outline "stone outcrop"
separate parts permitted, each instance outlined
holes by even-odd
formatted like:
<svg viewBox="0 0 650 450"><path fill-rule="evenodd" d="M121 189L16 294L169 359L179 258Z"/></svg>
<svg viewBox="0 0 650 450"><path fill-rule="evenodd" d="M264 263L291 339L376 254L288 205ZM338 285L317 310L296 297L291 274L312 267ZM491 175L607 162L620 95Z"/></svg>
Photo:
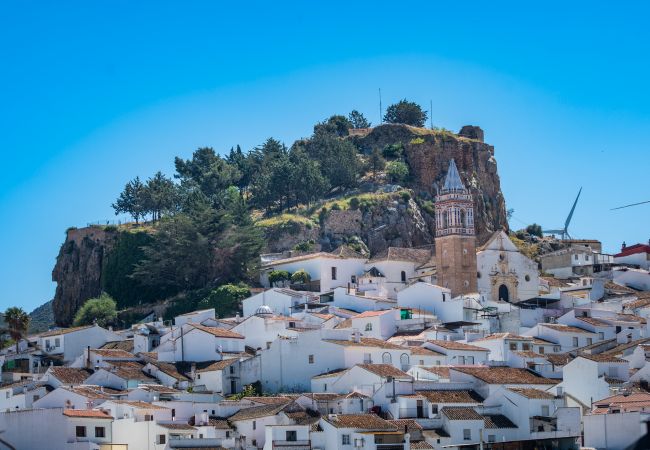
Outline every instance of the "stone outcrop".
<svg viewBox="0 0 650 450"><path fill-rule="evenodd" d="M57 284L55 295L52 306L54 313L56 324L60 326L68 326L72 323L74 315L80 306L88 299L98 296L101 292L101 277L104 258L116 240L117 232L99 227L89 227L78 229L72 228L67 231L65 241L62 245L52 273L52 278Z"/></svg>

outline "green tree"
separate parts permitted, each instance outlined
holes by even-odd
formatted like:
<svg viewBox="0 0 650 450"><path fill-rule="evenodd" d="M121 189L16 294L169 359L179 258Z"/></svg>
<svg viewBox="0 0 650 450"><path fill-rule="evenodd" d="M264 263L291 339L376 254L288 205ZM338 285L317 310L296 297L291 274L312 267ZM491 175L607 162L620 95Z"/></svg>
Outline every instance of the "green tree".
<svg viewBox="0 0 650 450"><path fill-rule="evenodd" d="M295 284L306 284L310 282L311 278L308 272L303 269L299 269L291 275L291 282Z"/></svg>
<svg viewBox="0 0 650 450"><path fill-rule="evenodd" d="M75 326L79 326L90 325L94 323L102 327L105 327L114 322L117 317L116 303L107 293L103 293L97 298L88 299L75 314L74 323Z"/></svg>
<svg viewBox="0 0 650 450"><path fill-rule="evenodd" d="M409 168L404 162L400 161L392 161L386 164L386 169L387 173L392 181L397 182L403 181L409 174Z"/></svg>
<svg viewBox="0 0 650 450"><path fill-rule="evenodd" d="M270 272L269 271L268 278L269 282L272 286L276 284L277 283L279 283L290 280L291 276L291 275L288 271L284 270L274 270Z"/></svg>
<svg viewBox="0 0 650 450"><path fill-rule="evenodd" d="M314 134L325 132L323 133L333 134L337 136L342 137L349 135L349 129L353 126L350 120L344 116L340 115L333 115L325 121L317 124L314 127Z"/></svg>
<svg viewBox="0 0 650 450"><path fill-rule="evenodd" d="M539 224L534 223L532 224L527 226L525 230L528 234L540 237L540 239L543 235L542 228Z"/></svg>
<svg viewBox="0 0 650 450"><path fill-rule="evenodd" d="M198 307L202 309L214 308L218 316L221 317L227 316L240 309L239 306L242 300L250 296L250 288L245 285L226 284L214 289L203 299L199 302Z"/></svg>
<svg viewBox="0 0 650 450"><path fill-rule="evenodd" d="M369 165L372 171L373 175L373 179L376 178L377 172L383 170L386 164L386 162L378 148L374 148L369 158Z"/></svg>
<svg viewBox="0 0 650 450"><path fill-rule="evenodd" d="M126 213L132 216L136 223L139 223L139 219L144 218L147 211L147 195L145 186L140 180L138 176L136 178L128 182L118 198L112 205L116 215L122 213Z"/></svg>
<svg viewBox="0 0 650 450"><path fill-rule="evenodd" d="M304 203L309 205L317 199L322 198L323 194L329 189L329 181L323 176L318 162L310 159L304 150L300 147L294 147L291 151L290 157L293 167L290 182L292 194L295 199L296 203Z"/></svg>
<svg viewBox="0 0 650 450"><path fill-rule="evenodd" d="M179 203L179 193L176 185L171 179L163 175L159 170L154 176L148 179L145 188L145 207L147 212L151 213L154 222L160 219L163 214L169 214L177 210Z"/></svg>
<svg viewBox="0 0 650 450"><path fill-rule="evenodd" d="M360 129L367 128L371 127L371 123L365 118L363 114L356 110L352 110L348 116L348 120L351 124L352 128L356 129Z"/></svg>
<svg viewBox="0 0 650 450"><path fill-rule="evenodd" d="M19 342L25 335L29 326L30 317L21 307L9 307L4 314L4 320L6 324L6 329L2 330L3 333L7 333L15 343L16 347L16 354L19 350Z"/></svg>
<svg viewBox="0 0 650 450"><path fill-rule="evenodd" d="M425 124L428 116L426 111L425 111L417 104L404 99L399 101L399 102L388 107L384 116L384 121L388 123L403 124L419 127L423 127Z"/></svg>
<svg viewBox="0 0 650 450"><path fill-rule="evenodd" d="M176 177L180 179L181 183L185 185L186 190L193 190L197 189L216 206L219 206L222 199L222 195L225 189L232 185L236 185L242 175L238 169L216 154L212 148L204 147L195 151L190 160L184 160L179 157L175 158Z"/></svg>
<svg viewBox="0 0 650 450"><path fill-rule="evenodd" d="M357 157L357 149L353 144L330 133L319 132L314 135L312 139L306 143L306 151L309 157L319 162L320 168L323 175L328 181L331 187L352 187L356 185L356 181L359 165Z"/></svg>

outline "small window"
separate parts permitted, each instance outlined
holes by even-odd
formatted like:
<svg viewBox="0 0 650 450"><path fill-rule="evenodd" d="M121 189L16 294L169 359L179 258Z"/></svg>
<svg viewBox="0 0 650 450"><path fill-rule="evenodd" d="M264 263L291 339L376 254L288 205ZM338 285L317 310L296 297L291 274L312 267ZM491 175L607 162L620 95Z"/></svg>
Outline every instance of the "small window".
<svg viewBox="0 0 650 450"><path fill-rule="evenodd" d="M55 347L60 347L60 338L55 338Z"/></svg>
<svg viewBox="0 0 650 450"><path fill-rule="evenodd" d="M515 342L511 342L509 345L510 350L512 351L516 351L517 349L517 343Z"/></svg>
<svg viewBox="0 0 650 450"><path fill-rule="evenodd" d="M530 344L528 343L522 343L522 350L525 351L529 351L530 349Z"/></svg>
<svg viewBox="0 0 650 450"><path fill-rule="evenodd" d="M231 365L229 368L229 370L230 374L234 374L235 373L235 369L234 365Z"/></svg>
<svg viewBox="0 0 650 450"><path fill-rule="evenodd" d="M308 356L308 362L309 364L313 364L314 362L314 355L312 354Z"/></svg>
<svg viewBox="0 0 650 450"><path fill-rule="evenodd" d="M348 434L344 434L340 437L342 437L342 445L350 445L350 435Z"/></svg>
<svg viewBox="0 0 650 450"><path fill-rule="evenodd" d="M257 441L256 439L252 439L252 446L256 447L257 445Z"/></svg>
<svg viewBox="0 0 650 450"><path fill-rule="evenodd" d="M489 434L488 437L488 442L491 443L495 443L496 441L496 436L493 434Z"/></svg>
<svg viewBox="0 0 650 450"><path fill-rule="evenodd" d="M295 322L289 322L289 328L295 328Z"/></svg>
<svg viewBox="0 0 650 450"><path fill-rule="evenodd" d="M351 283L355 284L357 283L357 279L356 275L352 275L351 278Z"/></svg>
<svg viewBox="0 0 650 450"><path fill-rule="evenodd" d="M526 274L528 275L525 275L525 281L528 282L531 280L530 275Z"/></svg>
<svg viewBox="0 0 650 450"><path fill-rule="evenodd" d="M373 328L372 323L367 323L365 327L365 331L372 331Z"/></svg>
<svg viewBox="0 0 650 450"><path fill-rule="evenodd" d="M474 363L474 358L473 356L470 356L466 357L466 364L471 365L475 364Z"/></svg>
<svg viewBox="0 0 650 450"><path fill-rule="evenodd" d="M50 340L48 339L44 341L46 342L45 343L46 349L50 347Z"/></svg>
<svg viewBox="0 0 650 450"><path fill-rule="evenodd" d="M438 415L438 405L436 404L432 404L431 407L431 414L435 416Z"/></svg>
<svg viewBox="0 0 650 450"><path fill-rule="evenodd" d="M297 431L293 430L287 430L286 433L286 441L290 441L293 442L297 441Z"/></svg>
<svg viewBox="0 0 650 450"><path fill-rule="evenodd" d="M572 341L574 347L578 347L579 345L579 339L578 337L574 337L573 336Z"/></svg>
<svg viewBox="0 0 650 450"><path fill-rule="evenodd" d="M201 379L201 375L199 372L197 375L197 379L201 380L199 379Z"/></svg>
<svg viewBox="0 0 650 450"><path fill-rule="evenodd" d="M599 332L598 334L599 340L604 340L604 332Z"/></svg>
<svg viewBox="0 0 650 450"><path fill-rule="evenodd" d="M95 437L98 438L105 438L105 427L95 427Z"/></svg>
<svg viewBox="0 0 650 450"><path fill-rule="evenodd" d="M252 425L252 429L255 430L256 430L256 422L257 421L253 420Z"/></svg>
<svg viewBox="0 0 650 450"><path fill-rule="evenodd" d="M335 267L331 267L331 278L332 280L336 280L337 278L337 268Z"/></svg>
<svg viewBox="0 0 650 450"><path fill-rule="evenodd" d="M541 409L542 411L542 416L547 417L550 415L549 410L549 406L547 405L542 405Z"/></svg>
<svg viewBox="0 0 650 450"><path fill-rule="evenodd" d="M458 359L458 361L460 365L464 365L465 363L465 357L463 356L459 356Z"/></svg>
<svg viewBox="0 0 650 450"><path fill-rule="evenodd" d="M463 429L463 439L467 441L471 440L471 429Z"/></svg>
<svg viewBox="0 0 650 450"><path fill-rule="evenodd" d="M592 345L593 343L593 339L591 338L587 338L587 345Z"/></svg>
<svg viewBox="0 0 650 450"><path fill-rule="evenodd" d="M166 435L164 434L159 434L157 438L157 444L160 445L165 445L166 443Z"/></svg>
<svg viewBox="0 0 650 450"><path fill-rule="evenodd" d="M324 389L323 389L325 393L327 390L327 383L324 383Z"/></svg>
<svg viewBox="0 0 650 450"><path fill-rule="evenodd" d="M144 417L144 421L153 421L153 415L146 414Z"/></svg>
<svg viewBox="0 0 650 450"><path fill-rule="evenodd" d="M544 347L540 346L538 350L538 353L543 355L545 351Z"/></svg>
<svg viewBox="0 0 650 450"><path fill-rule="evenodd" d="M86 437L86 427L84 426L76 426L76 437Z"/></svg>
<svg viewBox="0 0 650 450"><path fill-rule="evenodd" d="M405 271L401 271L401 281L402 283L406 283L406 273Z"/></svg>
<svg viewBox="0 0 650 450"><path fill-rule="evenodd" d="M574 255L574 260L576 260L577 262L578 258L578 255L576 255L578 254Z"/></svg>

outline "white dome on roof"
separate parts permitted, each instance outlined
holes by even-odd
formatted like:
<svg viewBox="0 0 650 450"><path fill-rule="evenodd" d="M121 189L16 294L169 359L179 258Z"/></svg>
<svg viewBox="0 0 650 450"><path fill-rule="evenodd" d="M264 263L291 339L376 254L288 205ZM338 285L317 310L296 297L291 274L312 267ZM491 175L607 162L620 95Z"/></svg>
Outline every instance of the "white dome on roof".
<svg viewBox="0 0 650 450"><path fill-rule="evenodd" d="M272 315L274 314L272 309L268 306L266 305L262 305L256 309L255 314L256 315Z"/></svg>

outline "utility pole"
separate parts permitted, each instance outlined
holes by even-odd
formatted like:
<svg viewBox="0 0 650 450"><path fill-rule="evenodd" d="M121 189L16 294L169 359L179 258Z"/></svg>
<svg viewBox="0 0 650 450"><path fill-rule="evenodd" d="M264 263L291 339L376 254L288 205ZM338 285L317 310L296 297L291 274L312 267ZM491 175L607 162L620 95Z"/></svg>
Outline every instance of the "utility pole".
<svg viewBox="0 0 650 450"><path fill-rule="evenodd" d="M433 129L432 116L432 100L430 100L430 108L429 112L430 124L430 128Z"/></svg>
<svg viewBox="0 0 650 450"><path fill-rule="evenodd" d="M379 101L380 119L380 124L383 124L383 114L382 103L381 92L381 88L379 88Z"/></svg>

